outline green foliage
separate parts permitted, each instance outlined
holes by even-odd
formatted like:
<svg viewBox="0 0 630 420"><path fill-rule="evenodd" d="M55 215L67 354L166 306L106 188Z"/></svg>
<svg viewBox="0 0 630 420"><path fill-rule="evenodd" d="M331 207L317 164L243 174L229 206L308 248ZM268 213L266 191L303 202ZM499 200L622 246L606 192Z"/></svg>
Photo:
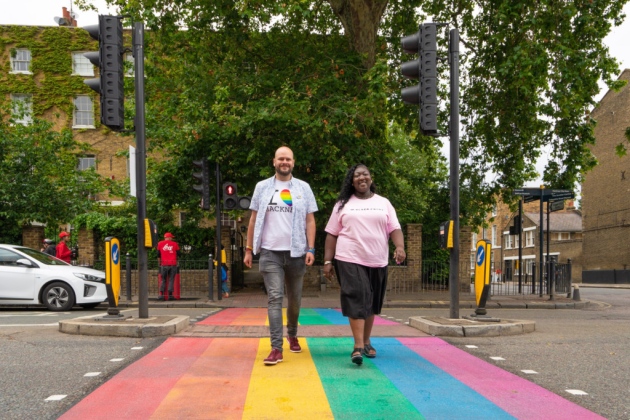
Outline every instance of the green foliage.
<svg viewBox="0 0 630 420"><path fill-rule="evenodd" d="M462 46L460 94L462 124L461 155L461 211L464 224L478 225L499 194L508 203L512 201L511 190L537 178L535 165L544 150L550 150L551 158L544 174L544 183L553 188L571 188L597 163L587 147L594 142L594 121L586 118L601 79L614 88L618 66L602 42L605 36L623 20L622 8L627 1L465 1L454 4L445 0L389 2L376 32L371 30L372 21L360 20L366 10L346 11L383 5L386 0L361 3L344 0L256 0L243 3L228 1L108 0L150 27L147 70L149 136L154 139L153 146L168 158L152 172L157 208L192 207L198 200L190 188L190 160L205 156L220 163L225 179L238 182L242 193L250 193L258 179L272 175L271 158L276 148L284 143L295 149L297 165L294 173L312 184L323 213L329 212L345 169L358 161L366 163L375 175L382 193L391 197L413 188L425 188L397 157L387 127L393 120L406 133L411 154L418 153L423 164L430 162L441 141L417 134L417 108L401 104L399 89L406 84L399 74L399 62L410 59L401 55L400 38L416 31L420 22L431 20L459 28ZM427 200L414 199L397 205L406 220L425 221ZM442 133L447 133L447 62L441 62ZM444 55L447 43L444 29L438 40ZM365 58L365 45L373 47L375 60ZM444 207L435 202L433 207L440 215Z"/></svg>
<svg viewBox="0 0 630 420"><path fill-rule="evenodd" d="M0 218L11 224L20 225L36 221L56 226L71 219L76 215L92 209L95 203L90 197L104 190L105 184L98 174L93 170L80 171L77 167L76 153L81 151L86 146L75 141L70 130L54 131L50 122L35 118L31 125L14 124L10 110L0 108Z"/></svg>
<svg viewBox="0 0 630 420"><path fill-rule="evenodd" d="M98 50L97 42L92 39L87 32L81 29L68 27L48 27L4 25L0 27L0 48L10 44L10 55L18 48L30 49L32 58L31 69L32 74L10 74L10 61L6 55L3 57L4 71L0 72L0 105L5 105L10 100L9 93L31 94L33 98L33 115L40 117L46 113L52 111L62 116L62 127L71 128L74 108L73 100L77 94L88 95L95 99L95 93L83 83L84 78L79 76L69 77L72 73L72 52ZM95 115L98 115L98 106L95 106ZM40 74L46 74L46 77L36 77ZM98 125L99 118L94 118Z"/></svg>

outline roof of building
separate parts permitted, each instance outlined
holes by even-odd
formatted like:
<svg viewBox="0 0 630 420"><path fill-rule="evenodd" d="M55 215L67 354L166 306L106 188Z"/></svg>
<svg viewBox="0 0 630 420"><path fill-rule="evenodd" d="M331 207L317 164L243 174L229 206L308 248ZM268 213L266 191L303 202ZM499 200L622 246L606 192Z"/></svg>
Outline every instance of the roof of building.
<svg viewBox="0 0 630 420"><path fill-rule="evenodd" d="M549 230L552 232L582 232L582 219L581 212L574 210L570 210L565 212L554 212L550 214ZM537 225L539 225L540 219L539 213L527 212L524 214ZM543 212L543 231L547 231L547 214Z"/></svg>

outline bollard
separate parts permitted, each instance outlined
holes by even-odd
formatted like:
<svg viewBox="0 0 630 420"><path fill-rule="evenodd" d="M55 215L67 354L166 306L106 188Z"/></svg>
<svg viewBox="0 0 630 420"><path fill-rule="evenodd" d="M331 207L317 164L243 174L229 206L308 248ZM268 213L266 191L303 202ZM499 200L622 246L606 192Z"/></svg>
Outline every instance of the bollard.
<svg viewBox="0 0 630 420"><path fill-rule="evenodd" d="M573 284L573 300L575 301L579 301L581 300L580 297L579 285L577 284Z"/></svg>

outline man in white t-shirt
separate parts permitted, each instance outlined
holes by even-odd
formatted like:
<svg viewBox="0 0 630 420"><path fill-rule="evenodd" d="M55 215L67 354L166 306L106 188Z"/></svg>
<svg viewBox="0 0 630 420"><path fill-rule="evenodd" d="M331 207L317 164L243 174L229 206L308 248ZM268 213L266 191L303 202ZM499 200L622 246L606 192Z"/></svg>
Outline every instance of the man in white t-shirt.
<svg viewBox="0 0 630 420"><path fill-rule="evenodd" d="M290 148L284 146L277 149L273 162L275 173L273 177L259 182L256 186L250 205L252 212L249 223L244 264L251 269L253 254L260 253L259 266L268 295L268 313L272 351L264 361L265 365L274 365L283 360L283 342L282 305L285 287L288 301L287 310L287 327L289 348L291 352L302 352L297 336L298 320L301 302L303 279L307 265L313 265L315 250L314 246L316 227L314 213L318 210L315 198L309 184L292 176L294 157Z"/></svg>

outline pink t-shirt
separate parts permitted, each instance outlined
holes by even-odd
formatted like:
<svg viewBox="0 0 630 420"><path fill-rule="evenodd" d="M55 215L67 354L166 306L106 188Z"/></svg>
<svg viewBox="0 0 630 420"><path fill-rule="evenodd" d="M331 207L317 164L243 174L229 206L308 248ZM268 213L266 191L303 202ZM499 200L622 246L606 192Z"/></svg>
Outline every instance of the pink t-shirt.
<svg viewBox="0 0 630 420"><path fill-rule="evenodd" d="M401 228L394 209L389 200L376 194L369 199L364 200L352 196L345 205L338 213L339 202L337 202L326 227L326 232L337 237L336 251L335 258L341 261L349 262L371 267L383 267L388 265L389 248L388 247L389 237L392 231Z"/></svg>

